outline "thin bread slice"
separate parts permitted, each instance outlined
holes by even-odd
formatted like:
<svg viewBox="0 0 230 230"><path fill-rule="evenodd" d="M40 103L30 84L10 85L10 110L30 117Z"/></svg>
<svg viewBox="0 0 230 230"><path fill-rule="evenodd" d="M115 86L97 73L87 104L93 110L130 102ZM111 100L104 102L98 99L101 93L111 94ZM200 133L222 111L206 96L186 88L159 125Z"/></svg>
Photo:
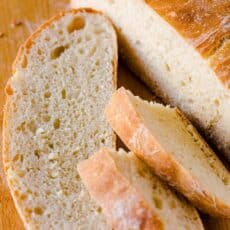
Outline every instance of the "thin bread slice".
<svg viewBox="0 0 230 230"><path fill-rule="evenodd" d="M208 214L228 218L230 218L230 174L224 166L190 123L177 108L166 107L157 103L149 103L135 96L124 88L120 88L112 97L107 107L107 118L112 127L127 146L133 152L150 166L156 174L186 196L193 204Z"/></svg>
<svg viewBox="0 0 230 230"><path fill-rule="evenodd" d="M11 192L17 208L27 229L111 229L97 205L90 198L81 181L76 168L76 164L104 145L112 148L115 144L115 135L106 120L103 112L108 101L116 86L117 54L117 45L116 34L110 21L101 13L88 9L80 9L61 13L44 24L28 39L19 53L14 66L14 75L9 81L6 89L7 99L4 113L3 148L4 167Z"/></svg>
<svg viewBox="0 0 230 230"><path fill-rule="evenodd" d="M87 6L100 10L105 13L110 17L117 29L120 50L124 58L131 70L135 71L157 95L161 96L164 102L180 108L181 110L211 142L216 144L220 151L230 160L230 65L230 41L229 36L230 32L229 19L229 0L214 1L184 0L170 1L164 0L71 0L72 7L80 7Z"/></svg>
<svg viewBox="0 0 230 230"><path fill-rule="evenodd" d="M203 229L202 223L196 210L182 198L177 196L157 176L153 175L147 166L132 153L127 153L121 149L117 152L114 150L103 148L88 159L78 164L78 170L80 175L90 194L102 208L104 213L110 221L114 229L125 230L154 229L158 230L163 229L167 230L172 229L197 229Z"/></svg>

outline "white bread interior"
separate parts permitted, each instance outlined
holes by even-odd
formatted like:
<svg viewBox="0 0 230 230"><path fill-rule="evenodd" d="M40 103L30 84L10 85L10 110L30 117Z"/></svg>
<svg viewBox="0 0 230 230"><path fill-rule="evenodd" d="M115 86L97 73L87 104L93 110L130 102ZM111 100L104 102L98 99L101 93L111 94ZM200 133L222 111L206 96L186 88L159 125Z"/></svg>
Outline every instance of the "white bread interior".
<svg viewBox="0 0 230 230"><path fill-rule="evenodd" d="M203 229L202 223L196 210L186 201L182 197L178 197L173 191L156 176L152 174L149 168L131 152L127 153L121 149L117 151L109 149L102 149L100 153L95 153L92 158L103 158L102 152L114 162L116 169L116 173L128 182L131 188L129 189L134 189L145 202L149 208L153 211L162 223L162 229L169 230L177 229ZM104 213L112 218L113 221L119 220L118 216L122 215L129 216L126 212L131 212L134 210L129 210L128 207L122 206L119 199L112 199L112 195L111 196L110 201L112 204L110 210L103 210L103 202L100 203L96 196L94 198L99 205L102 205L102 211L111 213ZM120 227L115 229L142 229L141 227L143 223L138 219L137 215L135 220L135 213L132 219L126 220L123 225L118 225L121 223L115 223ZM85 167L78 167L80 170L80 175L91 193L94 194L93 190L96 188L89 185L84 170L87 170L86 166L89 167L97 162L90 159L85 161L88 162ZM106 182L110 179L99 175L96 180L98 179L97 184L101 187L106 186ZM94 172L95 174L100 175L99 169L98 167L98 172ZM111 194L116 191L107 190ZM136 200L132 198L132 202L136 202ZM115 214L115 210L120 213ZM78 165L84 164L86 162L83 162ZM107 197L105 193L103 197ZM109 173L106 175L109 177ZM130 205L127 201L127 205Z"/></svg>
<svg viewBox="0 0 230 230"><path fill-rule="evenodd" d="M121 52L132 70L136 71L143 80L168 103L179 107L186 115L206 136L210 140L215 143L219 150L225 154L230 160L230 91L222 85L214 72L209 65L208 61L204 60L196 50L190 45L162 18L149 6L142 0L72 0L72 7L91 7L103 11L110 17L117 28Z"/></svg>
<svg viewBox="0 0 230 230"><path fill-rule="evenodd" d="M194 177L198 180L202 187L209 191L214 195L219 198L230 206L230 174L206 143L195 132L193 127L177 109L164 106L161 104L148 102L140 99L139 97L135 97L127 91L134 106L138 114L140 114L144 124L146 125L163 149L168 153Z"/></svg>
<svg viewBox="0 0 230 230"><path fill-rule="evenodd" d="M32 35L32 46L28 48L28 41L15 67L16 72L8 83L8 96L4 116L4 164L10 189L19 212L24 222L26 229L111 229L97 205L90 198L81 181L76 168L77 163L86 158L102 146L114 147L115 143L114 135L104 116L104 108L116 86L117 51L116 34L109 20L103 15L91 10L81 10L68 12L53 19L44 26L38 34Z"/></svg>

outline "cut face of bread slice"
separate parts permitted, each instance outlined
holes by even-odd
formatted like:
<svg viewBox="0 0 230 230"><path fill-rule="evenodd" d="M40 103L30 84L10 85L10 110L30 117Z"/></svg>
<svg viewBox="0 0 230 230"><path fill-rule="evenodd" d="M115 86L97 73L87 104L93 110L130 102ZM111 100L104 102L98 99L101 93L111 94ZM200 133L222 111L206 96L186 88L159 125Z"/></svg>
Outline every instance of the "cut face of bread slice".
<svg viewBox="0 0 230 230"><path fill-rule="evenodd" d="M111 128L106 121L104 113L105 106L116 87L117 49L116 35L111 23L103 14L87 9L81 9L61 13L46 23L28 39L19 54L14 67L15 74L9 81L6 89L7 99L4 116L4 164L7 177L14 200L27 229L110 229L98 207L90 198L81 181L76 168L77 163L86 158L93 152L98 150L102 146L114 147L115 143L115 138Z"/></svg>
<svg viewBox="0 0 230 230"><path fill-rule="evenodd" d="M203 229L201 221L197 212L194 208L183 199L178 197L159 179L150 172L149 168L132 153L127 153L122 150L116 151L104 148L85 161L78 164L78 171L83 181L91 195L102 208L103 211L111 223L114 229L125 230L154 229L158 230L163 229L167 230L172 229L186 229Z"/></svg>
<svg viewBox="0 0 230 230"><path fill-rule="evenodd" d="M230 41L228 37L230 32L229 21L227 17L226 11L229 0L217 1L205 1L205 3L196 0L186 1L182 0L174 1L136 0L72 0L72 7L79 7L88 6L102 11L110 17L117 29L118 34L120 51L131 69L137 73L157 95L161 96L164 102L179 107L185 114L202 133L218 147L221 152L225 154L230 162L230 70L229 65Z"/></svg>
<svg viewBox="0 0 230 230"><path fill-rule="evenodd" d="M181 113L178 109L166 107L160 104L154 103L150 103L132 95L131 93L123 88L120 88L113 96L107 107L107 118L113 128L126 145L152 168L154 172L183 194L199 208L212 215L230 218L230 176L228 171L214 153L204 141L191 124Z"/></svg>

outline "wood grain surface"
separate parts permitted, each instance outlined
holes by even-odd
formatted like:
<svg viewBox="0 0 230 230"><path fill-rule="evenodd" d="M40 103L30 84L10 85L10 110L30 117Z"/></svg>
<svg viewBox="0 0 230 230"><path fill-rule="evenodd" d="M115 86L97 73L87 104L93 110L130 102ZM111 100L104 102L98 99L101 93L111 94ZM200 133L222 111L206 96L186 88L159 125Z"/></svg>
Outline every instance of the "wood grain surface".
<svg viewBox="0 0 230 230"><path fill-rule="evenodd" d="M68 0L0 0L0 75L0 132L2 128L2 116L4 101L4 87L8 79L11 75L11 66L19 47L32 32L42 23L57 12L69 8ZM18 215L8 189L3 170L2 161L0 158L0 230L20 230L24 229L21 221ZM142 83L134 77L124 68L120 67L119 70L119 79L118 84L129 88L136 94L141 96L146 99L153 99L154 97ZM202 216L203 221L207 230L230 230L230 221L211 218L206 216ZM2 136L0 136L0 137L2 141Z"/></svg>

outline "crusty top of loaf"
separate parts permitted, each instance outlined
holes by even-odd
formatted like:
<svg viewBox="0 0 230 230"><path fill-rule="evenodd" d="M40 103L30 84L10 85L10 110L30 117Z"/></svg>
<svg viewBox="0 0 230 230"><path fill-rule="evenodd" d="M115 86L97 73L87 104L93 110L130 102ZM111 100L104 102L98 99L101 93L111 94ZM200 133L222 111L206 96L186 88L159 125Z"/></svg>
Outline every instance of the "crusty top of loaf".
<svg viewBox="0 0 230 230"><path fill-rule="evenodd" d="M189 0L175 0L171 1L165 0L144 0L148 4L171 25L193 46L194 46L203 57L208 60L211 66L223 84L230 90L230 41L229 37L230 33L230 19L229 15L230 9L230 0Z"/></svg>

